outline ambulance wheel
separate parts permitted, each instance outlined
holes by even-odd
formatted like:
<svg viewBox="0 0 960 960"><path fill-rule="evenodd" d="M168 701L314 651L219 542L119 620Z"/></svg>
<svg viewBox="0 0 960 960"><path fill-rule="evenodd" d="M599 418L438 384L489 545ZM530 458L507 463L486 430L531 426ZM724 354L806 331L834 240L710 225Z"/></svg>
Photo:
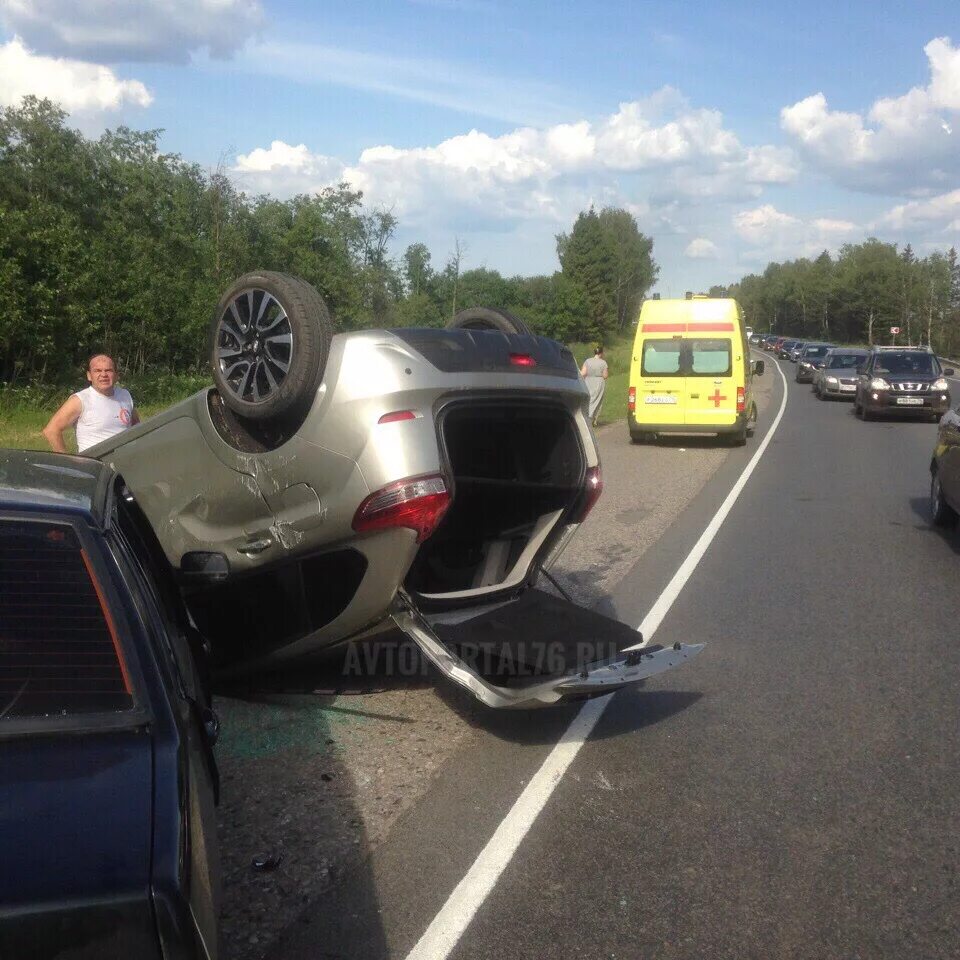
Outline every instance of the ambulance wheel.
<svg viewBox="0 0 960 960"><path fill-rule="evenodd" d="M747 429L745 424L736 431L736 432L726 435L729 445L734 446L743 446L746 444L747 436Z"/></svg>

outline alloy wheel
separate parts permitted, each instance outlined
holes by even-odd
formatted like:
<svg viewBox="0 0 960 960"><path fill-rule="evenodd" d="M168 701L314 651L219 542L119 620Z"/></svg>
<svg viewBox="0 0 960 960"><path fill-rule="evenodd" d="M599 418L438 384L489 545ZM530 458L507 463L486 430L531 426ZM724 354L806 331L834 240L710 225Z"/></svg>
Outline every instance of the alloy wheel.
<svg viewBox="0 0 960 960"><path fill-rule="evenodd" d="M228 303L219 320L215 334L216 361L219 367L223 384L237 398L248 403L262 403L276 394L288 373L294 348L293 332L285 308L273 295L262 289L252 288L241 291Z"/></svg>

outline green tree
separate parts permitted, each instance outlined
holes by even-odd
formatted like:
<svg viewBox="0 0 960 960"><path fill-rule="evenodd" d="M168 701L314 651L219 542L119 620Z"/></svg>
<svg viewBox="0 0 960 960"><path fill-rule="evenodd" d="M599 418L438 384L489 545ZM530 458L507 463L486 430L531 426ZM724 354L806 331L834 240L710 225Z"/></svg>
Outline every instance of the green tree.
<svg viewBox="0 0 960 960"><path fill-rule="evenodd" d="M600 226L613 250L614 262L614 293L616 308L616 330L621 331L636 321L645 294L655 282L659 274L659 267L652 258L653 241L641 232L633 215L626 210L619 208L604 208L599 215Z"/></svg>
<svg viewBox="0 0 960 960"><path fill-rule="evenodd" d="M617 327L617 251L592 206L589 211L580 213L569 236L561 235L557 237L557 248L563 275L577 292L576 300L582 300L586 312L578 333L580 339L601 340Z"/></svg>

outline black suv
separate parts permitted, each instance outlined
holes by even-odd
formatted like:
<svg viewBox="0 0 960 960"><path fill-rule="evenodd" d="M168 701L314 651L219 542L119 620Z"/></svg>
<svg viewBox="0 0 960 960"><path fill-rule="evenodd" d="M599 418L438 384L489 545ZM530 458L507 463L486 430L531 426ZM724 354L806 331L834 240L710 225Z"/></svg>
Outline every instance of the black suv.
<svg viewBox="0 0 960 960"><path fill-rule="evenodd" d="M855 398L855 412L866 421L876 416L892 414L919 416L937 422L950 406L949 384L943 377L954 374L952 369L944 370L933 352L927 348L873 347L859 372Z"/></svg>

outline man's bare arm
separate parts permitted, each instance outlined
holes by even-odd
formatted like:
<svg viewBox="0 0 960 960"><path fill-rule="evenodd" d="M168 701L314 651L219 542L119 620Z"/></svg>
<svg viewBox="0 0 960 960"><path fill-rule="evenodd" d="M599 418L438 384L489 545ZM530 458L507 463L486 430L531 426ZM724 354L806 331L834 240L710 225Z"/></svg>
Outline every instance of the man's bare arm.
<svg viewBox="0 0 960 960"><path fill-rule="evenodd" d="M82 405L79 397L74 394L57 410L43 430L43 434L53 451L64 453L68 452L63 439L63 431L75 425L82 412Z"/></svg>
<svg viewBox="0 0 960 960"><path fill-rule="evenodd" d="M134 408L131 419L131 426L135 426L141 422L141 419L138 411Z"/></svg>

